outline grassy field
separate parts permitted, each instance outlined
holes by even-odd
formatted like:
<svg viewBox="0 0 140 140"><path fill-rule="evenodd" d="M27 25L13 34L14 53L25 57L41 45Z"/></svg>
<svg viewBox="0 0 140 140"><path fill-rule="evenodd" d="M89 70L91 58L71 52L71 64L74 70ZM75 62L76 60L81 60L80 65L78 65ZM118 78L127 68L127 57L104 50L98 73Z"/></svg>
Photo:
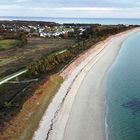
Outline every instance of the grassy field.
<svg viewBox="0 0 140 140"><path fill-rule="evenodd" d="M0 40L0 50L5 50L10 49L14 47L18 46L19 42L18 40L14 39L7 39L3 40Z"/></svg>
<svg viewBox="0 0 140 140"><path fill-rule="evenodd" d="M38 59L45 55L46 55L53 51L60 49L66 48L70 46L74 43L74 40L62 39L53 39L35 38L29 38L28 40L28 44L25 46L21 48L15 47L8 49L8 44L7 47L5 46L7 45L0 45L0 47L3 46L2 48L6 48L7 48L7 49L3 51L1 49L0 54L0 78L1 78L12 73L21 69L23 69L33 61ZM0 44L5 44L3 43L7 41L2 41L2 43Z"/></svg>

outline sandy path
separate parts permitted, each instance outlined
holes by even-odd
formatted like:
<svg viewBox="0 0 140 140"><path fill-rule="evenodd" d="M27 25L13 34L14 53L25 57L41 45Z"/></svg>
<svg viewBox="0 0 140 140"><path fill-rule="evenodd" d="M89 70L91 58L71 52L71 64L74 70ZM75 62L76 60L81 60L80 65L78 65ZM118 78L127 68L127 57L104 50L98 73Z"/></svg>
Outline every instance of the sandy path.
<svg viewBox="0 0 140 140"><path fill-rule="evenodd" d="M60 74L67 80L65 80L43 117L40 123L40 125L33 138L33 140L45 140L46 138L49 140L92 140L102 140L105 138L104 133L104 110L103 112L104 106L104 95L101 91L101 83L105 74L107 70L114 60L120 48L121 44L127 37L135 32L139 31L140 29L136 29L129 31L113 36L104 41L100 43L94 48L92 48L82 55L75 61L65 70Z"/></svg>

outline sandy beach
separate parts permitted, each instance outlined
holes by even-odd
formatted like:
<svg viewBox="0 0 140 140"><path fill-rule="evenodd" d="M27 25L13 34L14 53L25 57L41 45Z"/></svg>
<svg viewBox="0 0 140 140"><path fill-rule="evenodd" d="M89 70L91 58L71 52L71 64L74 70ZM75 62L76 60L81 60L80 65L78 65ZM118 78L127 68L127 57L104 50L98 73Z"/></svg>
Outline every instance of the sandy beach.
<svg viewBox="0 0 140 140"><path fill-rule="evenodd" d="M90 49L81 55L63 71L59 74L65 79L58 92L52 101L41 120L39 126L34 135L33 140L46 140L44 139L51 140L105 140L105 122L104 118L105 108L105 96L102 90L102 83L106 73L111 65L114 61L121 47L121 45L126 38L140 30L139 28L135 28L137 29L130 30L110 37L104 41L100 42Z"/></svg>

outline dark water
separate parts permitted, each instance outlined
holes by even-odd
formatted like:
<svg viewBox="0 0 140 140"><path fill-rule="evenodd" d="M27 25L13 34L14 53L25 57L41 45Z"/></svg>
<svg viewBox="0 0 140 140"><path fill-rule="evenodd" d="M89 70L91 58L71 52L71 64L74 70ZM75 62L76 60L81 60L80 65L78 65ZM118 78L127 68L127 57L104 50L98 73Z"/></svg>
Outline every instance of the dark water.
<svg viewBox="0 0 140 140"><path fill-rule="evenodd" d="M20 20L35 21L47 21L61 23L86 23L97 24L95 23L100 24L105 24L110 25L115 24L113 25L120 24L136 24L140 25L140 19L123 19L115 18L117 19L107 18L59 18L43 17L13 17L15 16L11 17L6 16L4 17L0 17L0 20Z"/></svg>
<svg viewBox="0 0 140 140"><path fill-rule="evenodd" d="M106 91L107 97L107 111L108 135L108 139L111 140L140 140L140 33L136 33L130 37L126 40L124 42L117 58L110 70L109 73L107 80L107 87Z"/></svg>

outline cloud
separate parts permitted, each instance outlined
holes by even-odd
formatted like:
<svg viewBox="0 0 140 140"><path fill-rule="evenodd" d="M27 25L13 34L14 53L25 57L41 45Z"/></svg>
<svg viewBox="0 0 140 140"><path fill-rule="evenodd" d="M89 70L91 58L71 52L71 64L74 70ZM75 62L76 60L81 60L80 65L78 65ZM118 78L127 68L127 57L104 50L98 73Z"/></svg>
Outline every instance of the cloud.
<svg viewBox="0 0 140 140"><path fill-rule="evenodd" d="M67 7L55 8L41 7L35 7L30 9L37 10L43 10L58 11L74 11L72 10L77 11L118 11L123 10L121 8L117 8L111 7L110 8L104 7Z"/></svg>
<svg viewBox="0 0 140 140"><path fill-rule="evenodd" d="M124 17L128 18L131 17L140 17L140 0L9 0L0 0L0 16L33 16L62 17L87 17L91 18L98 17L117 17L115 18Z"/></svg>
<svg viewBox="0 0 140 140"><path fill-rule="evenodd" d="M104 11L110 11L119 10L119 8L109 7L111 8L101 7L62 7L60 8L49 8L49 10L65 10L63 11L68 10L72 10L85 11L99 11L97 10Z"/></svg>
<svg viewBox="0 0 140 140"><path fill-rule="evenodd" d="M13 5L0 5L0 11L5 10L7 10L18 9L22 8L22 7L15 4L11 4Z"/></svg>
<svg viewBox="0 0 140 140"><path fill-rule="evenodd" d="M28 0L17 0L14 2L19 3L28 2Z"/></svg>

